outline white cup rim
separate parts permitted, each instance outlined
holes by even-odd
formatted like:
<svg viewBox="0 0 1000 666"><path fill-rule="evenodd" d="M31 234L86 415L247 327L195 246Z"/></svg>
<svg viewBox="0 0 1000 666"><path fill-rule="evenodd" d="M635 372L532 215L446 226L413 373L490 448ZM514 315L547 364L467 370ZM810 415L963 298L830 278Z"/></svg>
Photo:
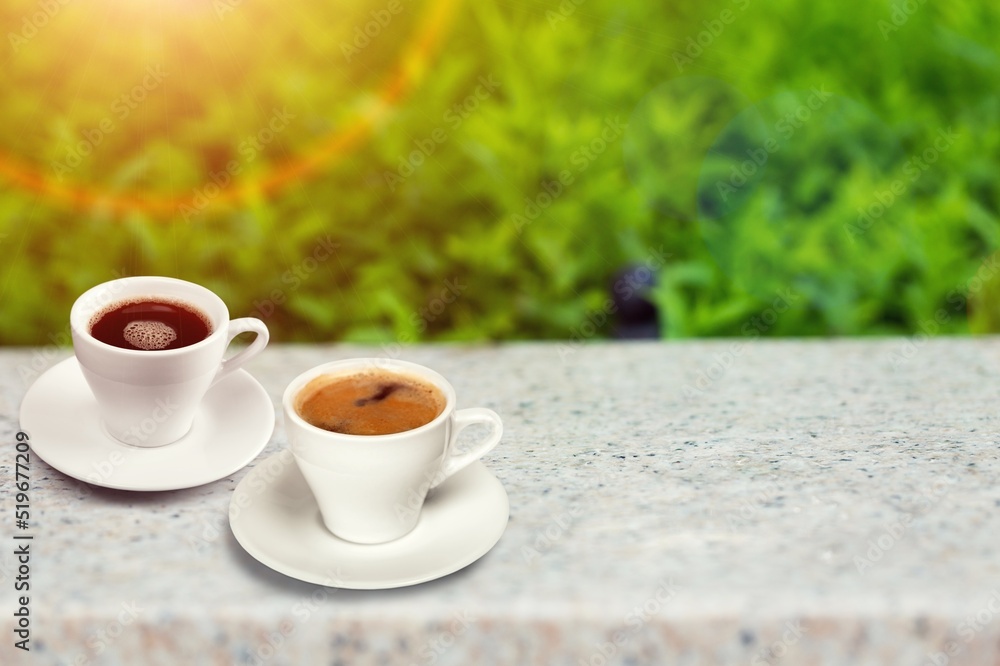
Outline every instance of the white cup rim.
<svg viewBox="0 0 1000 666"><path fill-rule="evenodd" d="M456 396L455 390L445 377L434 370L420 364L390 358L352 358L323 363L301 373L288 384L283 394L282 403L285 415L294 425L309 432L347 443L392 443L409 438L437 427L440 423L449 418L455 408ZM360 435L332 432L308 423L298 414L294 404L295 397L310 381L324 374L332 374L336 371L362 370L371 368L383 369L390 372L397 371L404 375L408 369L419 378L430 381L444 394L446 403L440 414L431 421L419 427L397 433L378 435Z"/></svg>
<svg viewBox="0 0 1000 666"><path fill-rule="evenodd" d="M188 354L213 344L217 339L225 334L226 326L230 319L228 308L223 300L211 290L199 284L171 277L157 276L136 276L115 279L93 286L78 297L71 308L70 317L70 327L81 338L100 349L128 356L134 356L140 358L149 358L153 356L163 358ZM94 337L90 330L90 323L96 311L85 315L82 311L86 298L99 290L109 289L111 285L124 283L173 284L198 291L207 298L219 309L222 318L217 322L212 322L213 331L204 339L191 345L175 349L157 350L139 350L127 349L108 344ZM105 307L119 301L127 300L128 297L117 296L108 301ZM213 318L213 312L204 312L209 318ZM196 303L191 303L200 310L206 310Z"/></svg>

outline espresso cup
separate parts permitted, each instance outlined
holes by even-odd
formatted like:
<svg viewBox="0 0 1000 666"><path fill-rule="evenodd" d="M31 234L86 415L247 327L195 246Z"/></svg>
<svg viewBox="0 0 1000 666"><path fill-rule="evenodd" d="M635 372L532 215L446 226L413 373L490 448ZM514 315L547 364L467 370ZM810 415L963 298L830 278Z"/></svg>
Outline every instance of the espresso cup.
<svg viewBox="0 0 1000 666"><path fill-rule="evenodd" d="M413 363L386 359L353 359L322 364L301 374L289 384L283 396L285 426L293 456L319 507L324 524L331 533L344 540L361 544L376 544L392 541L409 533L416 525L428 492L493 449L502 437L502 422L495 412L486 408L456 409L456 393L450 383L437 372ZM386 435L359 435L333 432L311 425L297 411L297 401L303 389L317 377L347 377L373 368L430 383L439 390L445 407L432 421L410 430ZM491 425L491 431L482 441L462 450L455 448L460 434L467 427L475 424Z"/></svg>
<svg viewBox="0 0 1000 666"><path fill-rule="evenodd" d="M158 447L176 442L189 432L199 405L210 387L232 373L264 349L270 337L264 322L254 318L230 320L227 305L215 294L201 285L166 277L127 277L95 286L80 296L72 307L70 317L74 351L85 378L97 401L100 417L109 435L124 443L140 447ZM94 318L114 304L139 299L169 301L187 305L205 315L210 328L207 337L186 347L151 351L119 348L95 338L91 331ZM223 360L226 350L235 336L247 332L256 333L256 340L231 358Z"/></svg>

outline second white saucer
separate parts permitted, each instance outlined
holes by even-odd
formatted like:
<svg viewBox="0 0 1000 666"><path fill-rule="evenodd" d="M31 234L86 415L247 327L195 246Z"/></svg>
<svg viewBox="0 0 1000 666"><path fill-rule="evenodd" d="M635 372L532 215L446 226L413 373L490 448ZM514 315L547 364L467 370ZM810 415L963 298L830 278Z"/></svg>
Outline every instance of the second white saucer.
<svg viewBox="0 0 1000 666"><path fill-rule="evenodd" d="M509 518L509 501L503 486L481 462L474 463L446 481L429 495L414 531L386 544L364 545L344 541L331 534L323 524L318 506L290 452L286 451L257 464L238 485L230 504L230 523L236 539L249 554L266 566L297 579L325 586L352 589L380 589L407 586L435 579L457 571L479 559L495 545L503 534Z"/></svg>
<svg viewBox="0 0 1000 666"><path fill-rule="evenodd" d="M69 476L96 485L114 489L138 491L161 491L195 487L229 476L251 462L265 447L273 433L275 420L273 404L257 380L241 369L210 388L199 407L191 431L177 442L159 448L139 448L122 443L108 435L98 416L98 406L74 356L44 372L29 389L21 405L20 426L30 437L32 450L52 467Z"/></svg>

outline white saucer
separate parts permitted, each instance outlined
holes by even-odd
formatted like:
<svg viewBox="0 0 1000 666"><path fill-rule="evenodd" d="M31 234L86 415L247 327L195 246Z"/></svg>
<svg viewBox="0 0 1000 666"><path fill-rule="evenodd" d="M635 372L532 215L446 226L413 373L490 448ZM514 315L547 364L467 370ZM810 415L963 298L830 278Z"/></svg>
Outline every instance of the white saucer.
<svg viewBox="0 0 1000 666"><path fill-rule="evenodd" d="M259 463L239 484L230 503L230 524L237 541L256 560L281 573L306 582L347 589L382 589L408 586L442 577L466 567L487 553L500 539L508 522L509 502L503 486L481 462L474 463L448 480L429 495L415 529L400 539L380 545L361 545L338 539L324 527L316 501L288 450Z"/></svg>
<svg viewBox="0 0 1000 666"><path fill-rule="evenodd" d="M75 358L70 358L49 369L30 387L21 405L19 426L29 434L32 448L39 457L62 473L85 482L113 489L137 491L160 491L190 488L228 477L252 461L266 446L274 430L274 409L269 397L257 381L243 370L237 371L211 388L199 407L191 431L178 442L157 448L139 448L122 443L107 435L98 415L98 406Z"/></svg>

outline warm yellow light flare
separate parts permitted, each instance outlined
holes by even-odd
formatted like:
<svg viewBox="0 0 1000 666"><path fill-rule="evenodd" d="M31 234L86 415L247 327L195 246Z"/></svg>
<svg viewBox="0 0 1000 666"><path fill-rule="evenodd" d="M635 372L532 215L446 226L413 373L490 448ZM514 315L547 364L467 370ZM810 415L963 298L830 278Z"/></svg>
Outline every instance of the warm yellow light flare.
<svg viewBox="0 0 1000 666"><path fill-rule="evenodd" d="M164 192L164 178L154 183L134 181L127 186L86 181L65 165L65 151L29 160L23 157L27 150L13 151L0 145L0 179L45 198L46 203L71 207L83 211L98 211L120 218L134 211L161 219L188 218L185 212L236 207L250 200L274 195L292 184L307 179L363 144L401 101L421 84L451 25L461 0L430 0L392 65L375 77L370 66L349 57L335 64L337 73L349 79L358 71L377 81L376 89L361 96L369 100L363 104L354 103L352 112L343 111L332 127L290 153L232 179L207 198L202 193L214 183L203 179L202 186L186 184ZM194 75L226 85L249 75L238 57L208 66L192 57L171 69L159 89L149 91L170 101L161 119L148 112L128 119L150 133L142 135L183 152L187 146L174 144L164 127L187 122L182 139L198 133L202 119L221 113L190 92ZM248 19L237 14L253 0L215 0L198 4L192 0L164 5L161 0L141 5L148 14L166 10L162 30L172 29L173 46L188 40L197 47L221 40L220 52L234 47L227 43L227 20L233 27ZM100 76L99 72L117 73L115 61L83 53L63 59L67 69L44 73L62 83L71 76ZM93 137L114 136L117 118L128 115L133 93L126 92L124 102L119 97L120 91L109 84L111 104L101 107L93 119L105 112L107 119L91 122ZM135 3L113 3L101 39L116 40L115 30L128 30L127 23L140 9ZM278 97L277 91L248 86L237 90L229 104L243 108L255 102L262 110L267 100ZM152 62L165 48L153 32L129 45L138 61ZM31 40L7 67L16 71L19 58L31 58ZM295 95L294 80L278 80L285 95ZM186 19L201 26L188 35L180 33ZM78 100L73 99L60 111L73 116ZM129 146L140 157L146 153L147 144ZM79 138L69 130L62 130L70 146ZM327 47L341 59L339 41ZM62 18L57 15L47 19L54 24ZM287 11L270 5L268 11ZM288 15L285 20L302 20Z"/></svg>

